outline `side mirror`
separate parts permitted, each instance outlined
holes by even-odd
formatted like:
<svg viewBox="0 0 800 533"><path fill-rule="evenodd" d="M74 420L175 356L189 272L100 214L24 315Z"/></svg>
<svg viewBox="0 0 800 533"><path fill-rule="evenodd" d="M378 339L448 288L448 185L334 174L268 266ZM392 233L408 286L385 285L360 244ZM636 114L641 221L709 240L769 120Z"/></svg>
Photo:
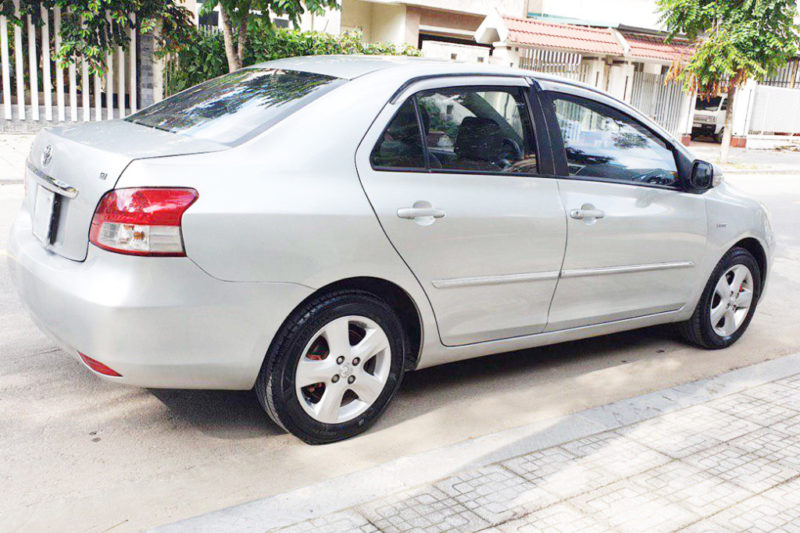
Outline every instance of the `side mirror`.
<svg viewBox="0 0 800 533"><path fill-rule="evenodd" d="M688 185L691 190L698 191L704 191L714 187L714 166L710 163L700 160L696 160L693 165Z"/></svg>

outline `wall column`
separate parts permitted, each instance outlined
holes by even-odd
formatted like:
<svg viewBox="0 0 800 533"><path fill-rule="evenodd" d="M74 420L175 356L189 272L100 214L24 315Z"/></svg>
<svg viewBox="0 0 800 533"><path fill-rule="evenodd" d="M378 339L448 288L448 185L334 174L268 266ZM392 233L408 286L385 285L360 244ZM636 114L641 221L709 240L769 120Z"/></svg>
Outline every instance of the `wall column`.
<svg viewBox="0 0 800 533"><path fill-rule="evenodd" d="M506 67L519 68L521 54L518 48L512 47L504 43L494 43L494 50L490 59L491 64L500 65Z"/></svg>

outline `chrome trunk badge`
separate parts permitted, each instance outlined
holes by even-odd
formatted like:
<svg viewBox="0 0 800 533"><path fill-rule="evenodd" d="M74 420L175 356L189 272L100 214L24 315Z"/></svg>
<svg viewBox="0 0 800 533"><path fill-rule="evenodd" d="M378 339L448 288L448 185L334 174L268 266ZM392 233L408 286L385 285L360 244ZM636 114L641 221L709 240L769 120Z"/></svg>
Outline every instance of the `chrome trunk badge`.
<svg viewBox="0 0 800 533"><path fill-rule="evenodd" d="M41 162L42 166L47 166L50 162L52 158L52 145L47 145L43 150L41 156Z"/></svg>

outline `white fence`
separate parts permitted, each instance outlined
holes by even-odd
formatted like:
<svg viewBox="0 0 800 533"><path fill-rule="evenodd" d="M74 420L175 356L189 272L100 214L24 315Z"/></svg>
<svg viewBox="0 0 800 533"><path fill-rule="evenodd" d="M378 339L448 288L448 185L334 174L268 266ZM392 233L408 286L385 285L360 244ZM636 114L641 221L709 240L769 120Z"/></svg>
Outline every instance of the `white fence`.
<svg viewBox="0 0 800 533"><path fill-rule="evenodd" d="M750 101L749 120L749 133L764 135L794 135L800 133L800 90L762 85L758 85L754 90Z"/></svg>
<svg viewBox="0 0 800 533"><path fill-rule="evenodd" d="M676 135L681 134L681 112L684 95L680 84L667 80L665 75L650 74L642 72L635 72L633 80L630 103L642 113L648 116L668 131Z"/></svg>
<svg viewBox="0 0 800 533"><path fill-rule="evenodd" d="M62 69L56 60L61 44L60 34L61 10L57 6L53 11L42 10L42 26L33 25L29 15L22 27L11 24L5 17L0 17L0 67L2 71L2 97L3 119L10 121L84 121L120 118L137 110L136 32L131 28L129 54L119 46L114 53L107 55L105 73L102 77L90 74L87 62L81 59L71 63L67 69Z"/></svg>

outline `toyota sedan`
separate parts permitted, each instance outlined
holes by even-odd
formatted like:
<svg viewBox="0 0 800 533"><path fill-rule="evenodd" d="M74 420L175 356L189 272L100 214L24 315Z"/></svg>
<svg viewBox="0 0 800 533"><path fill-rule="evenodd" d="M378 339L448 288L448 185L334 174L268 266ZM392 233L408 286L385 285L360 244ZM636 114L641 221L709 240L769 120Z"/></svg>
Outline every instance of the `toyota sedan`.
<svg viewBox="0 0 800 533"><path fill-rule="evenodd" d="M763 206L728 187L714 166L698 160L667 132L626 104L583 84L531 72L403 58L323 56L280 60L249 67L203 83L121 120L52 128L37 135L27 162L25 201L10 235L10 270L23 302L43 331L95 374L114 382L144 387L253 390L268 415L279 425L310 444L346 439L367 429L388 406L406 372L449 362L672 322L690 342L710 350L730 346L746 331L768 278L774 241Z"/></svg>

